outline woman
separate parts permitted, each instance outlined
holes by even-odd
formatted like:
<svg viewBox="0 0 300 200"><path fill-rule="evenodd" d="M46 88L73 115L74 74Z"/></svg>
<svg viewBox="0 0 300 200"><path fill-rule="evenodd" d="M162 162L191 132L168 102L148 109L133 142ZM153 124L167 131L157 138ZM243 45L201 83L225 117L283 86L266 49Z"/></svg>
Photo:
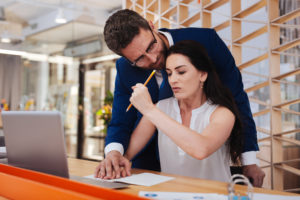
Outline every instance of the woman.
<svg viewBox="0 0 300 200"><path fill-rule="evenodd" d="M230 158L233 163L239 163L242 150L242 139L241 122L233 98L228 90L222 85L210 60L204 48L198 43L194 41L183 41L176 44L169 49L166 62L166 71L168 75L168 79L174 93L174 97L162 100L154 105L146 87L140 83L133 87L134 91L130 99L131 103L143 114L143 117L132 135L128 149L125 155L130 161L147 143L157 128L158 134L159 153L162 172L206 179L218 180L228 182L230 179Z"/></svg>

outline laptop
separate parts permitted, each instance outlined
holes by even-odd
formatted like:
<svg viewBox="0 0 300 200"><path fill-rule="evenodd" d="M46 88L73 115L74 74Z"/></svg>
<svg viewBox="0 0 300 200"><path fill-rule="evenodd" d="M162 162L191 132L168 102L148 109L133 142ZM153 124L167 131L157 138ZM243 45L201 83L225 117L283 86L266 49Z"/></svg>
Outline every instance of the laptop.
<svg viewBox="0 0 300 200"><path fill-rule="evenodd" d="M123 188L128 186L128 184L120 183L99 181L87 178L76 176L70 176L68 169L67 156L65 148L65 144L63 124L60 112L54 111L2 111L3 128L8 164L18 167L33 170L67 178L74 180L107 188Z"/></svg>

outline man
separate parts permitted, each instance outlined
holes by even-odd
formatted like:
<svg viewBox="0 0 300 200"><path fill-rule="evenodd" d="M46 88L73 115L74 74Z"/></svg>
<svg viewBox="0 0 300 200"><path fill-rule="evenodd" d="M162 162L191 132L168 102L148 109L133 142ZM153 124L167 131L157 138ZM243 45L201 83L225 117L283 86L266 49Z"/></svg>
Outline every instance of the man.
<svg viewBox="0 0 300 200"><path fill-rule="evenodd" d="M252 116L247 95L243 89L243 85L241 75L229 50L213 29L195 28L173 29L162 29L159 31L155 30L153 24L147 21L137 13L126 8L115 13L107 20L104 30L104 36L108 47L116 53L122 56L116 63L117 73L115 87L112 119L108 129L105 151L106 158L100 163L96 170L95 175L102 178L113 178L128 175L130 175L130 165L126 159L122 156L126 150L128 146L131 134L141 118L141 114L133 107L127 113L126 111L132 91L131 87L138 83L143 83L154 69L159 71L154 78L151 79L147 86L153 101L155 103L159 100L173 96L172 91L167 81L167 77L164 70L165 62L165 53L170 46L179 41L184 40L194 40L199 42L206 48L208 53L214 64L222 82L231 90L244 122L245 137L243 159L243 173L248 177L252 179L254 186L261 186L265 175L263 171L256 165L256 155L255 153L258 149L255 125ZM156 134L147 145L132 161L133 167L145 169L160 170L157 148L157 134ZM123 166L126 170L122 170Z"/></svg>

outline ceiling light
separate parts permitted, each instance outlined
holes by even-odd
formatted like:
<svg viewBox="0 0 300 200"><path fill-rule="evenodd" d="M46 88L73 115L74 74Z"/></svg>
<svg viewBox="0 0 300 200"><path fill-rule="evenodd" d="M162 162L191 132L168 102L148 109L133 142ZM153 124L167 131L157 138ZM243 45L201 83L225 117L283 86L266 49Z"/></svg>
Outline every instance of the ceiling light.
<svg viewBox="0 0 300 200"><path fill-rule="evenodd" d="M55 22L59 24L63 24L67 22L67 19L65 18L63 10L60 8L58 11L58 13L55 19Z"/></svg>
<svg viewBox="0 0 300 200"><path fill-rule="evenodd" d="M10 43L11 41L10 37L8 35L7 31L4 31L1 35L1 42L4 43Z"/></svg>
<svg viewBox="0 0 300 200"><path fill-rule="evenodd" d="M79 65L78 61L77 61L71 57L59 56L49 56L45 54L27 53L29 52L22 51L8 50L4 49L0 49L0 54L4 54L20 56L25 59L32 60L32 61L45 62L60 64L73 65L71 64Z"/></svg>
<svg viewBox="0 0 300 200"><path fill-rule="evenodd" d="M9 38L4 37L6 38L1 38L1 42L4 43L10 43L11 41L11 39Z"/></svg>
<svg viewBox="0 0 300 200"><path fill-rule="evenodd" d="M107 55L99 57L86 59L82 61L83 64L87 64L100 62L112 60L120 58L120 56L116 54L110 54L112 55Z"/></svg>

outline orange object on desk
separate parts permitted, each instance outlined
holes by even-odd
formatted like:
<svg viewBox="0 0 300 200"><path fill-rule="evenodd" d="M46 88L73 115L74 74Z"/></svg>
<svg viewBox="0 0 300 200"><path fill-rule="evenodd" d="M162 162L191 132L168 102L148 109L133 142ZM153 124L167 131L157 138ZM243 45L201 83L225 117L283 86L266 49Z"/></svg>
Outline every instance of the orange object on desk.
<svg viewBox="0 0 300 200"><path fill-rule="evenodd" d="M126 193L116 190L108 189L86 184L55 176L33 171L6 165L0 163L0 196L11 199L45 199L43 200L52 199L70 199L74 200L81 199L102 199L111 200L120 199L125 200L129 199L136 200L145 200L145 198L140 197Z"/></svg>

